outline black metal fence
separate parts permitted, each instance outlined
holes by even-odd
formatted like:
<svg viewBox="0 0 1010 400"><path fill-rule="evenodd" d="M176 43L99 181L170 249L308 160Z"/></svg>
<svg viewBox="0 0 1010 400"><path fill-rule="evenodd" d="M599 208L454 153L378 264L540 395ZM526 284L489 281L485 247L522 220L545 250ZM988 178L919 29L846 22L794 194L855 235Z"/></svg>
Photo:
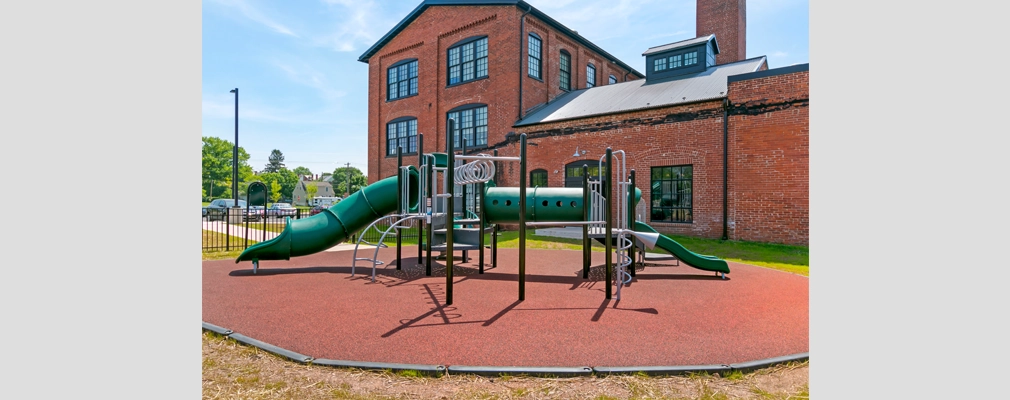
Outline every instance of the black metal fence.
<svg viewBox="0 0 1010 400"><path fill-rule="evenodd" d="M284 215L263 214L263 210L246 212L243 208L241 218L233 214L230 222L225 211L210 210L202 218L202 251L223 251L242 250L253 244L271 239L284 231L287 216L294 220L305 218L312 216L310 210L298 209ZM356 243L360 235L364 234L363 240L372 243L377 243L381 237L382 233L388 226L377 225L365 232L356 232L344 243ZM418 224L411 228L398 231L404 241L415 243L418 237ZM397 232L390 232L386 237L386 242L395 241Z"/></svg>

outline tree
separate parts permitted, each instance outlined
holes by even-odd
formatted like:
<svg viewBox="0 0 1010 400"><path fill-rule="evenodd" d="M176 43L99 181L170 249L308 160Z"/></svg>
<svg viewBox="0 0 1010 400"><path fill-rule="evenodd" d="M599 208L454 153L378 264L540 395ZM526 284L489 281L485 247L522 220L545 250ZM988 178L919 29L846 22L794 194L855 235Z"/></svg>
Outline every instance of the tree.
<svg viewBox="0 0 1010 400"><path fill-rule="evenodd" d="M272 194L279 194L278 200L274 200L275 202L283 198L287 198L291 196L298 181L297 175L293 172L285 168L277 172L269 173L261 173L259 177L264 182L270 185ZM273 188L273 183L278 184L279 188Z"/></svg>
<svg viewBox="0 0 1010 400"><path fill-rule="evenodd" d="M312 172L307 168L302 166L298 166L300 167L296 167L293 171L296 175L301 176L311 176Z"/></svg>
<svg viewBox="0 0 1010 400"><path fill-rule="evenodd" d="M205 196L207 200L224 197L230 197L231 193L233 152L234 144L226 140L215 137L202 137L202 187L206 192ZM239 172L239 182L248 181L253 175L252 167L248 165L249 154L240 146L238 150Z"/></svg>
<svg viewBox="0 0 1010 400"><path fill-rule="evenodd" d="M281 185L275 180L269 183L270 196L271 202L275 203L279 201L282 195L281 190Z"/></svg>
<svg viewBox="0 0 1010 400"><path fill-rule="evenodd" d="M341 167L335 169L333 173L332 185L335 193L349 195L359 190L363 187L367 186L367 178L357 167ZM348 175L350 175L350 190L348 194Z"/></svg>
<svg viewBox="0 0 1010 400"><path fill-rule="evenodd" d="M285 168L284 162L284 157L281 151L277 149L273 149L269 157L269 161L262 172L277 172Z"/></svg>
<svg viewBox="0 0 1010 400"><path fill-rule="evenodd" d="M318 186L316 182L308 182L306 185L306 190L307 194L306 199L307 201L313 199L318 192Z"/></svg>

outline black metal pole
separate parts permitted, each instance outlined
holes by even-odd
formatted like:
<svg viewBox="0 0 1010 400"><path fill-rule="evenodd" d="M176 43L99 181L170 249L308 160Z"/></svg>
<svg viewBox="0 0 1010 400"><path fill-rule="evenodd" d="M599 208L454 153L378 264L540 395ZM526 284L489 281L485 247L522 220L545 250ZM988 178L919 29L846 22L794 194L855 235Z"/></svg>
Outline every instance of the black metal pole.
<svg viewBox="0 0 1010 400"><path fill-rule="evenodd" d="M524 133L520 135L520 178L519 187L520 185L519 208L519 301L525 300L525 286L526 224L526 155L527 135Z"/></svg>
<svg viewBox="0 0 1010 400"><path fill-rule="evenodd" d="M628 227L625 229L633 230L635 226L634 200L636 175L635 171L633 168L630 172L630 183L628 191L627 213ZM629 249L628 255L631 260L630 269L630 275L635 278L636 274L635 261L635 237L631 236L632 245Z"/></svg>
<svg viewBox="0 0 1010 400"><path fill-rule="evenodd" d="M453 224L454 202L454 160L453 137L454 128L455 124L453 119L449 119L447 123L447 162L446 175L447 179L446 190L448 195L447 200L447 206L445 211L446 243L446 300L445 305L452 305L453 283Z"/></svg>
<svg viewBox="0 0 1010 400"><path fill-rule="evenodd" d="M479 205L478 211L479 249L479 273L484 274L484 253L485 245L484 230L485 214L483 205ZM481 194L481 202L483 202L485 190L485 183L481 182L478 189Z"/></svg>
<svg viewBox="0 0 1010 400"><path fill-rule="evenodd" d="M398 165L397 172L397 214L402 215L403 198L402 185L406 178L402 171L402 147L398 146L397 149L397 161ZM400 233L400 229L398 227L393 229L396 234L396 270L401 270L402 254L402 237ZM399 219L400 215L396 218ZM395 223L399 221L394 221Z"/></svg>
<svg viewBox="0 0 1010 400"><path fill-rule="evenodd" d="M233 151L233 195L234 199L233 208L239 208L238 197L238 150L239 146L238 125L239 89L235 88L230 92L235 93L235 141Z"/></svg>
<svg viewBox="0 0 1010 400"><path fill-rule="evenodd" d="M589 272L591 261L591 244L589 236L589 226L584 223L582 228L583 238L583 270L582 279L588 279ZM588 165L583 164L582 169L583 203L583 221L589 221L590 215L590 190L588 180Z"/></svg>
<svg viewBox="0 0 1010 400"><path fill-rule="evenodd" d="M422 218L418 224L417 233L418 246L417 259L418 264L420 264L422 259L422 247L425 242L423 236L422 232L424 232L425 222ZM419 178L421 178L420 174L422 171L424 157L423 148L423 134L418 133L417 138L418 168L419 174ZM419 214L424 212L426 201L418 195L418 200L417 211ZM419 192L424 189L419 188Z"/></svg>
<svg viewBox="0 0 1010 400"><path fill-rule="evenodd" d="M492 268L496 268L497 264L497 238L498 224L494 224L492 228L491 237L492 240L491 245L491 260ZM495 163L496 175L498 170L498 161L492 161ZM498 155L498 151L496 148L493 152L493 155L497 157Z"/></svg>
<svg viewBox="0 0 1010 400"><path fill-rule="evenodd" d="M433 209L436 203L436 199L432 191L434 186L434 177L438 175L434 171L434 162L428 165L428 177L426 187L427 196L423 205L426 209L430 218L433 218ZM434 222L425 225L427 247L425 265L426 276L431 276L432 254L431 246L433 238L433 230ZM434 156L430 160L434 161ZM430 202L430 206L428 206L428 202Z"/></svg>
<svg viewBox="0 0 1010 400"><path fill-rule="evenodd" d="M612 170L611 166L612 162L612 150L609 146L606 150L606 179L603 183L605 186L605 195L608 201L607 202L605 213L605 253L606 255L605 260L606 273L605 277L606 281L605 291L606 299L612 299L612 276L613 272L612 259L612 243L613 239L612 232L613 225L612 216L613 197L612 194Z"/></svg>

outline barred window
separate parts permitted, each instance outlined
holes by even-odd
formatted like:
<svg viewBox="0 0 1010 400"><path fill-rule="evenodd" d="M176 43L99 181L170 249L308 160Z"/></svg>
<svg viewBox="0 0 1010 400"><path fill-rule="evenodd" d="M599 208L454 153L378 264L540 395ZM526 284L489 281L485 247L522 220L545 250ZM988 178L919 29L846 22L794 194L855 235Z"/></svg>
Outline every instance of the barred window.
<svg viewBox="0 0 1010 400"><path fill-rule="evenodd" d="M418 70L417 59L412 60L407 60L396 63L387 70L387 100L392 100L417 94L418 85L417 78Z"/></svg>
<svg viewBox="0 0 1010 400"><path fill-rule="evenodd" d="M479 147L483 147L487 145L488 126L487 106L483 104L476 104L459 107L447 113L447 119L453 119L455 123L453 135L453 146L457 149L461 148L460 137L462 137L467 148Z"/></svg>
<svg viewBox="0 0 1010 400"><path fill-rule="evenodd" d="M542 55L541 51L542 42L538 35L534 33L529 33L528 50L528 75L538 79L542 79L542 74L541 65Z"/></svg>
<svg viewBox="0 0 1010 400"><path fill-rule="evenodd" d="M417 145L416 141L417 135L417 122L416 118L408 117L404 117L392 121L387 124L387 139L386 143L387 151L387 156L395 156L397 153L397 147L401 147L403 154L416 153L417 149Z"/></svg>
<svg viewBox="0 0 1010 400"><path fill-rule="evenodd" d="M689 223L693 221L692 205L693 165L683 165L680 166L651 167L651 189L650 216L651 221L668 222L682 222Z"/></svg>
<svg viewBox="0 0 1010 400"><path fill-rule="evenodd" d="M560 75L559 73L560 87L561 89L566 91L571 90L571 74L570 55L566 51L562 50L560 54Z"/></svg>
<svg viewBox="0 0 1010 400"><path fill-rule="evenodd" d="M450 85L467 82L488 76L488 41L486 36L481 38L470 38L462 41L448 50L448 81Z"/></svg>

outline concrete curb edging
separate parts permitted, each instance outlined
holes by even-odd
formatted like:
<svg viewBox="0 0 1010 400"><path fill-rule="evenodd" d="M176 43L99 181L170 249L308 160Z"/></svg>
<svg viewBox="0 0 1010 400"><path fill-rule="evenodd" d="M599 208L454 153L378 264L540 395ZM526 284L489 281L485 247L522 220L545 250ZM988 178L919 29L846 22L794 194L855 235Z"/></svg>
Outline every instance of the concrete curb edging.
<svg viewBox="0 0 1010 400"><path fill-rule="evenodd" d="M232 334L233 332L232 330L223 328L206 322L202 322L202 329L210 331L222 335L227 336Z"/></svg>
<svg viewBox="0 0 1010 400"><path fill-rule="evenodd" d="M800 362L809 360L809 352L790 355L740 363L730 364L730 366L734 371L749 372L779 364L782 364L790 362Z"/></svg>
<svg viewBox="0 0 1010 400"><path fill-rule="evenodd" d="M647 366L615 367L594 367L593 372L599 375L609 375L618 374L622 375L633 374L641 372L651 376L678 375L682 375L692 373L707 373L724 375L731 371L731 366L724 364L719 365L704 365L682 366Z"/></svg>
<svg viewBox="0 0 1010 400"><path fill-rule="evenodd" d="M447 367L440 365L412 364L353 361L341 360L319 359L313 359L310 364L317 365L322 365L336 367L353 368L375 370L405 371L410 370L416 371L428 375L440 376L445 373Z"/></svg>
<svg viewBox="0 0 1010 400"><path fill-rule="evenodd" d="M268 352L287 358L300 363L307 363L313 360L312 357L304 355L266 343L237 333L231 333L228 337L245 344L257 347Z"/></svg>
<svg viewBox="0 0 1010 400"><path fill-rule="evenodd" d="M687 366L662 366L574 367L454 366L419 364L408 364L324 359L318 359L272 345L206 322L202 322L202 329L231 338L241 343L252 346L299 363L325 366L377 370L405 371L412 370L428 375L440 376L446 373L453 374L470 374L489 377L504 375L524 375L540 377L567 377L601 375L624 375L642 373L652 376L681 375L692 373L707 373L724 375L732 371L749 372L789 362L799 362L810 360L808 352L730 364L695 365Z"/></svg>
<svg viewBox="0 0 1010 400"><path fill-rule="evenodd" d="M494 377L505 374L510 375L525 375L543 377L562 377L585 376L592 375L593 369L587 366L581 367L528 367L506 366L495 367L493 366L448 366L449 374L469 374Z"/></svg>

